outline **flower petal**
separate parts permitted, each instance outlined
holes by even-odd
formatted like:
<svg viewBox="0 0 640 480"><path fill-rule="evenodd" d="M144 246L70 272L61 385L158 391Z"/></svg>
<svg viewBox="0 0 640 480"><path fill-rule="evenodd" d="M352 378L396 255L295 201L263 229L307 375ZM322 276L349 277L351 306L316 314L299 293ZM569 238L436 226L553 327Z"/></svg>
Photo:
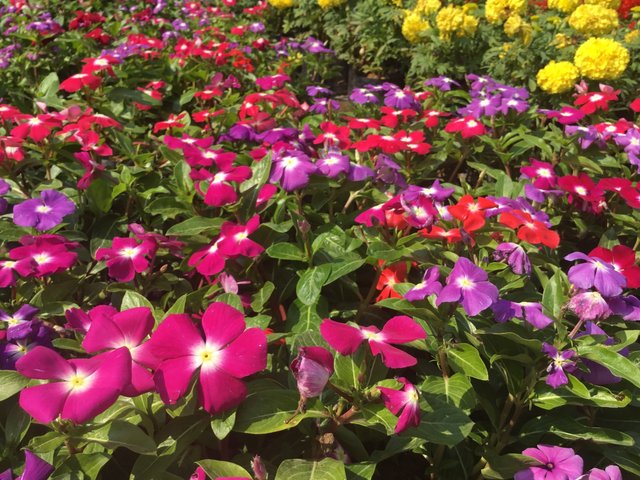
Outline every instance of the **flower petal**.
<svg viewBox="0 0 640 480"><path fill-rule="evenodd" d="M23 375L30 378L41 379L64 379L74 375L74 370L70 364L59 354L55 351L49 348L37 346L21 358L16 363L16 370Z"/></svg>
<svg viewBox="0 0 640 480"><path fill-rule="evenodd" d="M374 355L380 354L384 365L390 368L403 368L415 365L417 363L417 359L405 352L397 348L387 344L370 339L369 343L371 350Z"/></svg>
<svg viewBox="0 0 640 480"><path fill-rule="evenodd" d="M163 401L168 404L174 404L180 398L185 395L194 372L199 367L193 356L184 356L179 358L165 360L155 372L154 377L157 392L159 393Z"/></svg>
<svg viewBox="0 0 640 480"><path fill-rule="evenodd" d="M235 407L243 401L247 393L247 389L243 382L229 375L223 371L212 368L203 368L200 373L199 394L200 401L204 409L210 413L213 414Z"/></svg>
<svg viewBox="0 0 640 480"><path fill-rule="evenodd" d="M188 314L172 314L167 317L159 326L153 334L150 340L151 344L151 353L160 360L189 356L200 347L204 346L204 342L200 334Z"/></svg>
<svg viewBox="0 0 640 480"><path fill-rule="evenodd" d="M407 343L412 341L426 338L426 334L423 328L414 320L410 317L406 316L395 316L386 323L381 332L386 343L398 344Z"/></svg>
<svg viewBox="0 0 640 480"><path fill-rule="evenodd" d="M219 349L229 344L233 341L244 331L246 326L243 313L227 304L220 302L214 302L206 310L202 318L202 325L208 345L216 345Z"/></svg>
<svg viewBox="0 0 640 480"><path fill-rule="evenodd" d="M332 348L343 355L349 355L355 352L363 341L364 337L360 329L335 321L328 319L324 319L320 326L320 331L323 337Z"/></svg>
<svg viewBox="0 0 640 480"><path fill-rule="evenodd" d="M250 328L245 331L237 338L224 350L220 368L229 374L237 378L242 378L266 369L267 360L267 340L265 332L258 328Z"/></svg>
<svg viewBox="0 0 640 480"><path fill-rule="evenodd" d="M132 346L140 345L146 336L150 334L155 324L151 310L147 307L135 307L116 314L113 318L114 323L118 326L127 345Z"/></svg>
<svg viewBox="0 0 640 480"><path fill-rule="evenodd" d="M26 388L20 392L19 403L22 408L37 421L43 423L49 423L56 419L62 410L69 391L67 382L55 382Z"/></svg>

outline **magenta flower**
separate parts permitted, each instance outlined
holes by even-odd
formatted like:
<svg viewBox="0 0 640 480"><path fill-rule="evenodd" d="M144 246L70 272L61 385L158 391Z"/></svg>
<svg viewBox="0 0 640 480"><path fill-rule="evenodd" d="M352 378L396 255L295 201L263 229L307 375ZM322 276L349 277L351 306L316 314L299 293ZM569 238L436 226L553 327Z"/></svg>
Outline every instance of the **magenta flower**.
<svg viewBox="0 0 640 480"><path fill-rule="evenodd" d="M145 367L154 367L157 362L149 351L149 343L144 341L151 332L155 324L151 311L148 307L137 307L120 312L116 312L112 315L99 315L94 318L82 343L82 347L90 354L104 350L113 350L124 347L128 349L132 358L131 367L131 383L122 391L123 395L133 397L154 390L153 376Z"/></svg>
<svg viewBox="0 0 640 480"><path fill-rule="evenodd" d="M539 461L541 466L532 466L525 470L516 473L514 480L572 480L576 479L582 475L583 469L583 460L580 456L576 455L573 449L561 447L545 445L538 445L538 447L525 449L522 453Z"/></svg>
<svg viewBox="0 0 640 480"><path fill-rule="evenodd" d="M198 389L200 402L205 410L213 414L235 407L246 397L247 390L245 384L238 379L249 376L266 368L267 354L267 345L266 334L259 328L247 328L242 313L229 305L217 301L208 307L202 318L202 327L205 339L187 314L168 315L151 337L151 352L160 362L154 376L156 388L165 404L174 404L186 393L194 373L198 370Z"/></svg>
<svg viewBox="0 0 640 480"><path fill-rule="evenodd" d="M119 282L128 282L134 279L136 273L143 273L149 266L149 262L147 258L155 252L155 244L147 240L145 240L140 243L135 239L131 238L117 237L113 239L111 248L99 248L95 253L96 260L101 261L104 259L107 266L109 276Z"/></svg>
<svg viewBox="0 0 640 480"><path fill-rule="evenodd" d="M188 261L188 265L195 268L200 274L208 277L219 273L224 269L226 256L221 253L219 249L220 239L217 240L203 249L199 250L192 254Z"/></svg>
<svg viewBox="0 0 640 480"><path fill-rule="evenodd" d="M206 193L203 200L205 204L217 207L235 203L238 199L238 195L235 188L230 182L239 184L250 178L252 174L251 169L246 166L233 167L230 161L226 162L218 161L217 164L221 170L210 178L210 182Z"/></svg>
<svg viewBox="0 0 640 480"><path fill-rule="evenodd" d="M619 467L615 465L609 465L604 470L596 468L591 469L590 471L575 480L622 480L622 475L621 471Z"/></svg>
<svg viewBox="0 0 640 480"><path fill-rule="evenodd" d="M71 248L75 248L80 245L75 242L70 242L65 238L59 235L44 234L37 236L25 236L20 239L21 247L16 247L9 252L9 257L16 262L12 267L23 277L33 276L40 277L47 275L51 275L60 271L68 269L74 264L77 258L77 254L68 250Z"/></svg>
<svg viewBox="0 0 640 480"><path fill-rule="evenodd" d="M433 294L437 294L442 290L442 285L439 281L440 272L437 266L433 266L426 270L423 276L423 281L415 286L407 292L404 296L405 299L412 302L422 300L428 296Z"/></svg>
<svg viewBox="0 0 640 480"><path fill-rule="evenodd" d="M559 351L553 346L547 343L543 343L542 351L548 355L552 360L547 369L548 375L546 381L546 383L554 389L559 387L568 383L568 379L565 372L566 371L570 373L575 370L576 363L570 359L576 356L576 352L573 350Z"/></svg>
<svg viewBox="0 0 640 480"><path fill-rule="evenodd" d="M579 293L573 296L568 303L568 308L572 311L582 320L592 320L608 318L613 312L610 306L598 291L588 291Z"/></svg>
<svg viewBox="0 0 640 480"><path fill-rule="evenodd" d="M85 313L85 312L78 308L71 308L65 311L65 317L67 321L65 328L79 331L85 333L89 330L92 322L101 317L111 318L119 311L110 305L98 305Z"/></svg>
<svg viewBox="0 0 640 480"><path fill-rule="evenodd" d="M301 397L306 399L316 397L321 394L334 370L334 362L332 354L326 348L315 346L309 346L307 347L300 347L298 356L293 360L290 367L297 384Z"/></svg>
<svg viewBox="0 0 640 480"><path fill-rule="evenodd" d="M375 326L352 326L328 319L324 319L320 326L320 331L323 337L333 349L343 355L352 355L364 341L368 342L373 355L381 354L384 365L390 368L403 368L415 365L417 362L416 358L390 344L402 344L426 338L426 334L421 326L408 316L397 316L390 319L385 325L381 331Z"/></svg>
<svg viewBox="0 0 640 480"><path fill-rule="evenodd" d="M25 463L23 473L19 476L15 477L15 480L47 480L55 468L47 462L28 450L25 450ZM13 480L14 478L10 469L0 473L0 480Z"/></svg>
<svg viewBox="0 0 640 480"><path fill-rule="evenodd" d="M262 246L248 238L250 234L256 231L260 223L260 219L258 215L254 215L246 225L236 224L230 222L226 222L221 226L220 239L218 243L218 247L223 256L232 257L240 255L252 258L256 257L261 254L264 250Z"/></svg>
<svg viewBox="0 0 640 480"><path fill-rule="evenodd" d="M320 173L330 178L336 178L341 174L345 174L349 171L350 167L349 157L340 153L340 150L334 149L329 149L316 163Z"/></svg>
<svg viewBox="0 0 640 480"><path fill-rule="evenodd" d="M443 303L452 302L461 302L466 313L471 316L475 316L492 305L498 299L498 290L493 284L489 282L487 273L468 259L464 257L460 257L446 280L446 285L439 294L436 303L437 306Z"/></svg>
<svg viewBox="0 0 640 480"><path fill-rule="evenodd" d="M49 230L61 223L64 217L75 212L75 204L62 193L55 190L43 190L39 198L31 199L25 201L13 207L13 220L16 225L28 227L33 227L40 231L44 231Z"/></svg>
<svg viewBox="0 0 640 480"><path fill-rule="evenodd" d="M575 252L563 257L568 261L580 260L584 260L586 263L575 265L569 269L568 276L572 284L578 288L587 289L594 287L604 296L618 296L626 285L626 279L623 274L617 271L613 265L601 259L587 256L586 254L579 252Z"/></svg>
<svg viewBox="0 0 640 480"><path fill-rule="evenodd" d="M80 424L86 422L102 412L112 405L130 381L131 367L131 357L127 348L122 348L86 359L77 359L67 360L51 349L38 346L16 362L16 371L29 378L51 380L51 382L30 387L21 391L19 401L21 407L35 419L42 423L49 423L59 417Z"/></svg>
<svg viewBox="0 0 640 480"><path fill-rule="evenodd" d="M402 391L384 387L377 387L380 392L386 408L392 413L398 417L398 421L394 431L397 435L398 434L410 427L417 427L420 423L419 395L413 384L403 377L396 378L403 386Z"/></svg>
<svg viewBox="0 0 640 480"><path fill-rule="evenodd" d="M531 272L531 263L524 249L519 245L514 243L506 242L498 245L493 254L493 258L496 260L506 260L508 265L514 273L522 275L522 274L529 275Z"/></svg>

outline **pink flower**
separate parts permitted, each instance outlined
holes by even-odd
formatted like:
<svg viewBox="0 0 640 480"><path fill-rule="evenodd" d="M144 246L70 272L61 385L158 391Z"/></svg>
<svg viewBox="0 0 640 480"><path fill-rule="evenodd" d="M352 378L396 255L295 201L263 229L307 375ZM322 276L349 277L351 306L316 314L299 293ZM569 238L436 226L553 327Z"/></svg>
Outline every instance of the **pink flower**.
<svg viewBox="0 0 640 480"><path fill-rule="evenodd" d="M334 370L334 362L332 354L326 349L322 347L313 346L299 347L299 355L291 362L291 370L296 380L301 397L305 398L311 398L319 396L321 394Z"/></svg>
<svg viewBox="0 0 640 480"><path fill-rule="evenodd" d="M233 167L229 161L228 164L222 164L222 162L218 162L219 172L211 176L209 185L203 200L205 204L217 207L235 203L238 199L238 195L235 188L230 182L239 184L250 178L252 173L249 167L243 166Z"/></svg>
<svg viewBox="0 0 640 480"><path fill-rule="evenodd" d="M378 387L385 406L392 413L398 417L398 422L394 430L397 435L411 426L417 427L420 423L419 395L413 384L403 377L400 377L396 379L405 386L400 390L383 387Z"/></svg>
<svg viewBox="0 0 640 480"><path fill-rule="evenodd" d="M120 312L116 312L112 315L99 315L94 318L82 343L82 347L90 354L104 350L113 350L124 347L128 349L132 357L131 370L131 382L123 391L123 395L133 397L154 390L153 376L144 366L152 367L157 363L149 351L149 343L144 341L151 332L155 324L151 311L148 307L137 307Z"/></svg>
<svg viewBox="0 0 640 480"><path fill-rule="evenodd" d="M90 327L92 322L99 318L104 317L110 318L118 312L117 309L109 305L99 305L94 307L86 313L78 308L71 308L65 311L65 316L67 320L66 328L86 333Z"/></svg>
<svg viewBox="0 0 640 480"><path fill-rule="evenodd" d="M130 381L131 357L126 347L85 359L66 360L55 351L45 347L37 346L16 362L16 371L29 378L51 380L51 382L30 387L21 391L19 401L21 407L35 419L42 423L50 423L58 417L79 424L84 423L107 409L118 397Z"/></svg>
<svg viewBox="0 0 640 480"><path fill-rule="evenodd" d="M529 467L528 469L516 473L514 480L565 480L576 479L582 475L583 471L583 460L580 456L576 455L573 449L546 445L538 445L537 448L527 448L522 453L539 461L541 465Z"/></svg>
<svg viewBox="0 0 640 480"><path fill-rule="evenodd" d="M194 373L198 370L198 389L200 401L205 410L213 414L235 407L246 397L246 386L239 379L249 376L266 368L267 354L267 343L266 334L259 328L247 328L242 313L229 305L217 301L208 307L202 318L202 327L205 339L187 314L168 315L151 337L151 353L161 361L154 375L156 388L165 403L173 404L186 393Z"/></svg>
<svg viewBox="0 0 640 480"><path fill-rule="evenodd" d="M323 337L333 349L343 355L350 355L354 353L363 341L367 340L374 356L381 354L384 365L390 368L403 368L415 365L417 361L414 357L390 344L402 344L426 338L426 334L421 326L408 316L397 316L390 319L385 325L381 331L375 326L355 327L328 319L323 320L320 326L320 331Z"/></svg>
<svg viewBox="0 0 640 480"><path fill-rule="evenodd" d="M222 254L228 257L232 257L240 255L252 258L256 257L262 253L265 249L260 245L247 237L251 234L256 231L259 226L260 220L259 215L254 215L246 225L236 224L229 222L225 222L221 227L220 240L218 246Z"/></svg>
<svg viewBox="0 0 640 480"><path fill-rule="evenodd" d="M147 240L145 240L140 243L135 239L131 238L117 237L113 239L111 248L99 248L96 252L95 256L98 261L106 259L106 264L108 268L108 273L110 277L120 282L129 282L135 277L135 273L143 273L149 266L149 262L146 257L152 255L155 251L155 244Z"/></svg>
<svg viewBox="0 0 640 480"><path fill-rule="evenodd" d="M13 248L9 253L9 257L17 263L10 267L14 269L23 277L33 276L40 277L47 275L51 275L59 271L68 269L74 264L77 258L77 254L68 250L80 245L75 242L70 242L65 238L59 235L44 234L37 236L25 236L20 239L20 243L24 246Z"/></svg>
<svg viewBox="0 0 640 480"><path fill-rule="evenodd" d="M200 274L208 277L219 273L224 269L226 257L220 252L219 248L220 238L207 247L196 252L189 257L188 265L195 268Z"/></svg>

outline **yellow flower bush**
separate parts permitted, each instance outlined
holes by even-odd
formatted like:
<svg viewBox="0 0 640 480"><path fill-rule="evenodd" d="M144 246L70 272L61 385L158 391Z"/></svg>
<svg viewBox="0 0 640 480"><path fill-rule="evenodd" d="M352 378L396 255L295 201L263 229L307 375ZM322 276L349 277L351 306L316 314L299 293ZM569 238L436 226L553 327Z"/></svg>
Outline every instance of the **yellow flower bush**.
<svg viewBox="0 0 640 480"><path fill-rule="evenodd" d="M502 22L507 19L510 15L523 13L526 7L526 0L487 0L485 7L485 16L490 23L497 23Z"/></svg>
<svg viewBox="0 0 640 480"><path fill-rule="evenodd" d="M581 4L580 0L548 0L548 8L560 11L566 13L570 13L577 8Z"/></svg>
<svg viewBox="0 0 640 480"><path fill-rule="evenodd" d="M472 15L465 14L463 19L463 23L461 31L457 34L465 36L470 36L474 35L477 29L479 21L478 19Z"/></svg>
<svg viewBox="0 0 640 480"><path fill-rule="evenodd" d="M570 62L565 61L559 62L551 61L543 68L538 72L536 77L537 83L543 91L554 94L561 93L571 90L578 79L580 74L578 68Z"/></svg>
<svg viewBox="0 0 640 480"><path fill-rule="evenodd" d="M441 9L436 16L436 25L440 33L440 37L446 39L450 39L452 34L456 33L462 29L464 22L464 13L462 9L453 5L449 5Z"/></svg>
<svg viewBox="0 0 640 480"><path fill-rule="evenodd" d="M419 13L415 11L407 11L402 25L402 34L409 42L414 43L418 42L420 39L420 33L429 28L429 23Z"/></svg>
<svg viewBox="0 0 640 480"><path fill-rule="evenodd" d="M582 76L586 77L593 80L612 80L620 77L627 67L630 59L629 51L619 43L611 39L605 38L590 38L581 45L577 50L574 57L574 64L579 70Z"/></svg>
<svg viewBox="0 0 640 480"><path fill-rule="evenodd" d="M618 20L618 13L614 10L600 5L584 4L577 7L570 16L568 20L569 25L577 31L585 35L595 36L605 34L617 29L619 25Z"/></svg>
<svg viewBox="0 0 640 480"><path fill-rule="evenodd" d="M317 0L320 7L324 9L332 8L342 4L346 2L346 0Z"/></svg>
<svg viewBox="0 0 640 480"><path fill-rule="evenodd" d="M292 7L294 5L294 1L292 0L268 0L268 3L272 6L279 9L283 9Z"/></svg>
<svg viewBox="0 0 640 480"><path fill-rule="evenodd" d="M436 12L441 8L441 4L440 0L418 0L416 5L414 11L422 15L426 16Z"/></svg>

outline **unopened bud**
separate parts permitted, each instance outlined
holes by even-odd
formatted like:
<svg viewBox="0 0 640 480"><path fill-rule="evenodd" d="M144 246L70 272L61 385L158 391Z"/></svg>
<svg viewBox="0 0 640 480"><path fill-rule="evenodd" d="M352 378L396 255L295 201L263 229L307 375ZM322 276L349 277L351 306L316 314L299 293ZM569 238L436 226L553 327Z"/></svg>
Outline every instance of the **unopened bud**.
<svg viewBox="0 0 640 480"><path fill-rule="evenodd" d="M309 347L301 347L298 355L291 364L291 369L296 380L298 389L302 398L311 398L319 396L321 394L334 370L332 354L326 349L322 347L311 346Z"/></svg>
<svg viewBox="0 0 640 480"><path fill-rule="evenodd" d="M251 461L251 467L253 471L256 480L266 480L267 476L267 472L264 464L260 456L256 454Z"/></svg>

